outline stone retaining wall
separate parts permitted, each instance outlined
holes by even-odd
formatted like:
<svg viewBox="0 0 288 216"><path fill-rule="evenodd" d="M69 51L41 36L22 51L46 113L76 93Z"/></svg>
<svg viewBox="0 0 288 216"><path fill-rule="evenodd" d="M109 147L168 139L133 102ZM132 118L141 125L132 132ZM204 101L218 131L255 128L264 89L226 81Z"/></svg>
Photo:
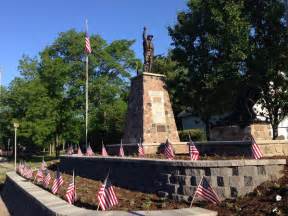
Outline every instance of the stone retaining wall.
<svg viewBox="0 0 288 216"><path fill-rule="evenodd" d="M101 211L89 210L70 205L66 202L58 197L39 187L28 181L17 174L13 171L7 173L6 180L3 191L1 195L11 215L18 216L31 216L35 215L48 216L56 215L61 216L67 215L72 216L88 216L86 215L95 216L132 216L139 215L143 216L147 215L152 216L171 216L175 215L206 216L216 216L217 212L204 209L196 207L190 208L169 210L149 211L133 211L129 212L121 211L107 211L105 212Z"/></svg>
<svg viewBox="0 0 288 216"><path fill-rule="evenodd" d="M193 142L199 151L201 155L211 155L234 156L244 156L253 158L251 150L251 141L233 141L233 143L230 141L211 141L209 142ZM263 153L264 157L279 156L288 156L288 140L256 140L256 141ZM187 142L172 142L176 154L188 154L188 147ZM150 154L161 151L160 143L151 143L148 145L144 145L145 153ZM133 153L137 152L137 143L133 144L123 144L124 148L125 154ZM120 144L108 145L107 144L106 148L109 154L114 155L118 155Z"/></svg>
<svg viewBox="0 0 288 216"><path fill-rule="evenodd" d="M202 176L206 177L208 181L222 199L227 198L234 198L245 194L252 191L256 187L265 181L269 180L276 179L282 176L282 171L287 160L282 159L248 160L231 160L199 161L184 161L180 160L176 161L149 159L130 158L108 157L97 157L60 156L60 166L62 171L71 172L72 168L76 170L76 174L85 177L99 180L103 180L110 168L110 177L113 183L118 186L139 191L156 193L160 191L167 192L170 198L177 200L186 200L191 198Z"/></svg>

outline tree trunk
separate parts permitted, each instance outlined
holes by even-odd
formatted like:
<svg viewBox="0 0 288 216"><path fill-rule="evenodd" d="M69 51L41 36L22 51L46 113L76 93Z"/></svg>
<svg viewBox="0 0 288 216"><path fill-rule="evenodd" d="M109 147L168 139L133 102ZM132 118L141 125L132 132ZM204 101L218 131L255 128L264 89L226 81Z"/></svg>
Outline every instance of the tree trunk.
<svg viewBox="0 0 288 216"><path fill-rule="evenodd" d="M49 147L49 156L53 155L52 154L52 146L50 142Z"/></svg>
<svg viewBox="0 0 288 216"><path fill-rule="evenodd" d="M272 126L273 140L275 140L278 136L278 124L272 124Z"/></svg>
<svg viewBox="0 0 288 216"><path fill-rule="evenodd" d="M55 143L56 157L59 157L60 153L59 152L59 137L57 133L56 136Z"/></svg>

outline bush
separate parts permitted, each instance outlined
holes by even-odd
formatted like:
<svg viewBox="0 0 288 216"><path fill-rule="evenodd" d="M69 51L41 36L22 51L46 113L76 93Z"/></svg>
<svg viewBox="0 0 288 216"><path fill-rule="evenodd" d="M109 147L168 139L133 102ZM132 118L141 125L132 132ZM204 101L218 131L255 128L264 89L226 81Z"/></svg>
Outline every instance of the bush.
<svg viewBox="0 0 288 216"><path fill-rule="evenodd" d="M190 134L192 141L202 141L206 140L206 137L204 131L201 129L188 129L190 130L186 130L178 131L179 137L181 141L186 142L184 141L189 141L189 134Z"/></svg>

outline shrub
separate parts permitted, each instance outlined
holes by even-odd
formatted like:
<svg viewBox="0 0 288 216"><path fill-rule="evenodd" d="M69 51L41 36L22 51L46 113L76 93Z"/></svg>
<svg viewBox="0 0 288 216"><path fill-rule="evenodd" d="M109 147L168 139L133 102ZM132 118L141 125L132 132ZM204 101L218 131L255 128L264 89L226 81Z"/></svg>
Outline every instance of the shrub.
<svg viewBox="0 0 288 216"><path fill-rule="evenodd" d="M204 131L201 129L188 129L190 130L186 130L178 131L179 137L181 141L186 142L184 141L189 141L189 134L190 134L192 141L202 141L206 140L206 137Z"/></svg>

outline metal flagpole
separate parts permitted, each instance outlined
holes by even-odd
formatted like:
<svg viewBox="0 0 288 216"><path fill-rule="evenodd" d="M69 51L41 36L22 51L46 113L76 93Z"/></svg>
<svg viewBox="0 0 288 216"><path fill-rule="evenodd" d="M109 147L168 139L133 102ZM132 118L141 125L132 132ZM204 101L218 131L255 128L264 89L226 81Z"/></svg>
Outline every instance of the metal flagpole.
<svg viewBox="0 0 288 216"><path fill-rule="evenodd" d="M88 103L89 105L88 100L88 53L86 53L86 86L85 91L86 89L85 94L86 101L85 112L85 142L86 148L87 150L88 132ZM88 21L86 18L86 34L88 31Z"/></svg>
<svg viewBox="0 0 288 216"><path fill-rule="evenodd" d="M200 184L202 183L203 179L204 176L203 175L198 185L194 194L191 202L190 207L191 208L196 195L197 190Z"/></svg>

